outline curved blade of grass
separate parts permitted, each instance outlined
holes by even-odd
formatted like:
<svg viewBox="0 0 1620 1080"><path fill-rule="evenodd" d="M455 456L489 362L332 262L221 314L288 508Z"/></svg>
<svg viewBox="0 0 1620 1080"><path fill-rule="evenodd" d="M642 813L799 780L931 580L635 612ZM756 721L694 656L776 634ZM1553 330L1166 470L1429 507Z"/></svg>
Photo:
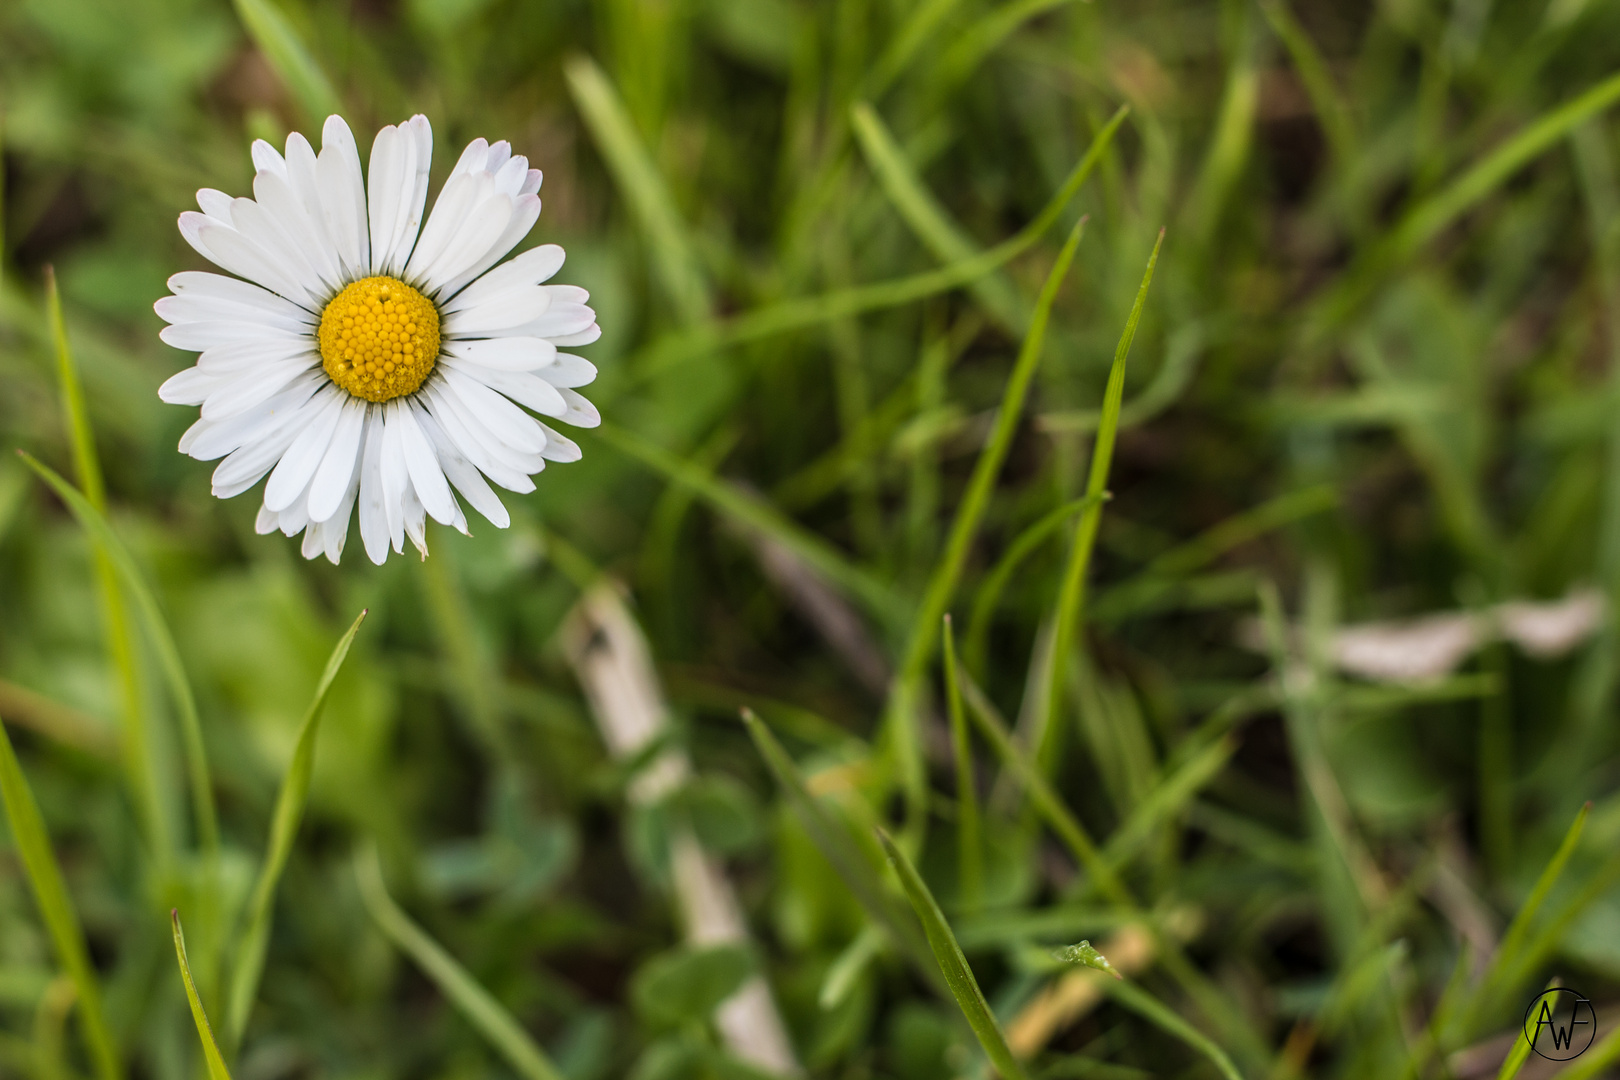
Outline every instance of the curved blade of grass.
<svg viewBox="0 0 1620 1080"><path fill-rule="evenodd" d="M102 1080L121 1080L123 1069L103 1012L101 995L81 925L62 876L37 803L17 759L4 724L0 722L0 794L11 833L57 957L77 991L83 1028L97 1075Z"/></svg>
<svg viewBox="0 0 1620 1080"><path fill-rule="evenodd" d="M641 227L661 283L676 311L688 322L697 323L709 318L712 306L708 285L696 252L673 197L637 131L636 126L607 76L589 57L575 56L563 64L568 88L597 147Z"/></svg>
<svg viewBox="0 0 1620 1080"><path fill-rule="evenodd" d="M944 209L930 194L872 106L860 101L852 109L852 126L860 146L889 199L916 237L941 261L948 264L963 261L977 254L974 244L947 215ZM969 288L988 313L1008 332L1022 335L1030 319L1010 281L1000 274L990 273L969 284Z"/></svg>
<svg viewBox="0 0 1620 1080"><path fill-rule="evenodd" d="M740 715L757 749L817 848L833 867L872 920L881 927L922 974L937 981L937 974L926 944L890 902L882 881L841 824L833 818L810 791L790 756L760 719L746 707Z"/></svg>
<svg viewBox="0 0 1620 1080"><path fill-rule="evenodd" d="M262 973L269 938L274 895L289 856L304 811L313 772L316 739L327 695L347 656L354 639L368 612L364 609L336 645L319 681L312 701L300 725L295 749L277 797L266 854L247 908L247 926L238 943L232 971L225 1027L225 1043L233 1051L240 1045Z"/></svg>
<svg viewBox="0 0 1620 1080"><path fill-rule="evenodd" d="M217 855L219 845L218 827L205 746L195 701L177 647L156 600L129 553L105 519L81 494L52 469L21 449L17 454L53 489L116 568L142 616L179 712L199 841L206 855Z"/></svg>
<svg viewBox="0 0 1620 1080"><path fill-rule="evenodd" d="M910 861L883 830L879 829L877 835L900 879L903 888L924 930L936 961L952 994L984 1051L1003 1080L1024 1080L1026 1074L1013 1053L972 972L956 939L927 886Z"/></svg>
<svg viewBox="0 0 1620 1080"><path fill-rule="evenodd" d="M1109 981L1099 980L1106 992L1128 1008L1206 1057L1226 1080L1244 1080L1224 1050L1149 993L1128 980Z"/></svg>
<svg viewBox="0 0 1620 1080"><path fill-rule="evenodd" d="M970 670L977 671L982 676L986 670L990 620L1011 576L1022 562L1070 516L1088 507L1094 500L1089 497L1082 497L1055 508L1019 533L983 581L975 595L963 653Z"/></svg>
<svg viewBox="0 0 1620 1080"><path fill-rule="evenodd" d="M681 361L707 356L716 351L865 312L902 305L969 284L1028 250L1057 220L1102 159L1129 110L1122 106L1098 133L1087 152L1040 214L1011 238L968 259L922 273L808 297L790 299L751 310L725 322L700 325L655 343L637 367L643 378Z"/></svg>
<svg viewBox="0 0 1620 1080"><path fill-rule="evenodd" d="M1027 394L1040 360L1051 311L1082 236L1086 220L1083 216L1073 227L1044 284L1028 331L1005 387L990 436L977 461L954 518L944 548L933 571L918 610L885 712L884 725L907 800L908 824L921 822L926 795L914 702L919 680L933 652L937 627L951 599L1018 426Z"/></svg>
<svg viewBox="0 0 1620 1080"><path fill-rule="evenodd" d="M1593 805L1588 801L1582 806L1551 859L1547 863L1528 896L1508 927L1489 966L1467 1006L1461 1012L1459 1033L1465 1037L1472 1033L1480 1015L1505 987L1506 977L1518 970L1529 942L1531 927L1561 876L1578 845Z"/></svg>
<svg viewBox="0 0 1620 1080"><path fill-rule="evenodd" d="M459 963L399 908L387 891L376 848L369 845L355 852L355 871L361 897L374 922L395 945L408 955L521 1076L531 1080L562 1080L561 1075L538 1044L524 1031L515 1018L464 969Z"/></svg>
<svg viewBox="0 0 1620 1080"><path fill-rule="evenodd" d="M1067 661L1084 613L1086 575L1100 525L1103 502L1122 408L1126 367L1166 231L1161 227L1116 350L1104 394L1100 423L1095 436L1085 497L1090 500L1078 521L1070 554L1058 596L1052 638L1044 723L1040 727L1043 743L1052 736L1067 677ZM1037 748L1037 760L1045 756Z"/></svg>
<svg viewBox="0 0 1620 1080"><path fill-rule="evenodd" d="M603 424L596 434L616 448L691 489L720 512L783 543L808 564L868 606L875 615L889 623L896 620L900 602L888 585L851 562L825 541L797 525L763 501L721 480L708 470L615 425Z"/></svg>
<svg viewBox="0 0 1620 1080"><path fill-rule="evenodd" d="M271 0L232 0L238 17L260 51L303 109L307 120L318 125L328 116L342 111L340 100L327 77L285 16Z"/></svg>
<svg viewBox="0 0 1620 1080"><path fill-rule="evenodd" d="M172 933L179 966L189 1004L203 1049L210 1080L232 1080L224 1061L196 987L189 962L178 910L171 910Z"/></svg>
<svg viewBox="0 0 1620 1080"><path fill-rule="evenodd" d="M146 718L138 662L114 568L106 553L98 547L93 556L107 649L118 679L121 726L121 748L126 776L159 868L171 866L174 858L174 839L161 803ZM67 335L54 269L45 267L45 293L47 317L54 346L59 386L79 485L88 503L103 515L106 510L105 487L75 359Z"/></svg>
<svg viewBox="0 0 1620 1080"><path fill-rule="evenodd" d="M974 774L971 744L961 697L951 617L948 613L943 620L943 642L942 649L945 687L957 776L957 822L959 846L958 864L962 908L971 911L978 907L982 893L982 853L980 829L980 812Z"/></svg>

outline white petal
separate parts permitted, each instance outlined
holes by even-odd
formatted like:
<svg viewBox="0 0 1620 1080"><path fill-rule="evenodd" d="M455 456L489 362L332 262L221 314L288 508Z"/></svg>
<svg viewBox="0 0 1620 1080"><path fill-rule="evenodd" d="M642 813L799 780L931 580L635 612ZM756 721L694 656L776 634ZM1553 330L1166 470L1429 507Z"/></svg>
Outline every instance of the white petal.
<svg viewBox="0 0 1620 1080"><path fill-rule="evenodd" d="M312 344L312 337L308 328L287 329L250 321L215 321L211 322L188 322L167 326L159 334L160 339L171 346L186 351L201 351L220 345L245 342L276 342L290 345L299 344L307 350Z"/></svg>
<svg viewBox="0 0 1620 1080"><path fill-rule="evenodd" d="M431 295L435 294L444 286L477 266L505 233L514 216L515 208L511 197L497 195L486 199L476 205L441 254L424 268L422 278L424 291Z"/></svg>
<svg viewBox="0 0 1620 1080"><path fill-rule="evenodd" d="M428 554L425 529L426 517L424 508L413 487L407 486L401 502L403 530L405 536L409 538L421 557L424 561ZM402 544L396 541L395 552L402 551Z"/></svg>
<svg viewBox="0 0 1620 1080"><path fill-rule="evenodd" d="M312 480L309 499L309 516L315 522L325 522L339 509L354 477L357 473L367 404L363 399L350 397L344 402L337 425L324 457Z"/></svg>
<svg viewBox="0 0 1620 1080"><path fill-rule="evenodd" d="M568 404L568 412L559 418L572 426L586 428L594 428L600 425L601 417L595 406L581 395L571 389L560 389L559 392Z"/></svg>
<svg viewBox="0 0 1620 1080"><path fill-rule="evenodd" d="M272 473L265 489L264 504L273 511L281 512L291 506L307 489L323 459L337 426L345 394L334 389L322 393L318 410L291 444Z"/></svg>
<svg viewBox="0 0 1620 1080"><path fill-rule="evenodd" d="M197 246L203 254L224 269L258 284L313 312L321 306L299 277L285 268L279 258L267 252L256 243L235 229L204 219L207 223L197 229ZM252 206L251 200L239 200Z"/></svg>
<svg viewBox="0 0 1620 1080"><path fill-rule="evenodd" d="M230 208L233 200L227 193L216 189L207 188L196 191L196 199L200 210L207 216L226 225L232 225Z"/></svg>
<svg viewBox="0 0 1620 1080"><path fill-rule="evenodd" d="M462 374L530 409L543 414L560 418L568 411L568 405L557 388L531 373L489 369L449 356L441 357L440 363L448 369Z"/></svg>
<svg viewBox="0 0 1620 1080"><path fill-rule="evenodd" d="M323 212L321 206L316 155L309 141L299 132L291 132L287 137L284 156L287 166L287 182L299 203L330 244L332 239L325 233Z"/></svg>
<svg viewBox="0 0 1620 1080"><path fill-rule="evenodd" d="M450 297L457 294L496 263L529 233L540 214L541 204L539 198L530 194L521 194L516 196L511 216L506 228L482 256L442 286L439 291L440 297Z"/></svg>
<svg viewBox="0 0 1620 1080"><path fill-rule="evenodd" d="M396 275L401 273L414 245L421 222L431 155L431 130L425 117L418 115L398 127L386 127L379 132L373 148L369 186L369 200L373 272Z"/></svg>
<svg viewBox="0 0 1620 1080"><path fill-rule="evenodd" d="M308 365L316 365L320 360L313 348L313 342L306 336L262 337L247 340L222 342L208 347L198 358L198 368L211 375L230 378L249 377L265 366L279 362L299 360Z"/></svg>
<svg viewBox="0 0 1620 1080"><path fill-rule="evenodd" d="M574 441L554 430L548 425L541 423L540 425L547 437L547 445L542 455L548 460L560 463L570 463L580 460L582 455L579 447Z"/></svg>
<svg viewBox="0 0 1620 1080"><path fill-rule="evenodd" d="M440 524L452 524L455 514L453 496L431 444L421 429L417 417L417 406L407 398L390 419L400 427L401 445L413 488L425 509Z"/></svg>
<svg viewBox="0 0 1620 1080"><path fill-rule="evenodd" d="M160 387L158 392L161 400L169 404L190 405L200 405L212 394L226 385L226 380L202 371L195 366L184 369L167 379Z"/></svg>
<svg viewBox="0 0 1620 1080"><path fill-rule="evenodd" d="M527 285L537 285L546 281L560 269L565 259L564 248L550 243L525 251L494 270L490 271L444 304L442 310L446 313L458 311L509 290Z"/></svg>
<svg viewBox="0 0 1620 1080"><path fill-rule="evenodd" d="M270 364L248 376L231 378L209 394L202 404L202 417L211 421L222 420L241 413L266 400L285 387L301 374L310 370L310 364L301 358Z"/></svg>
<svg viewBox="0 0 1620 1080"><path fill-rule="evenodd" d="M175 296L188 302L218 304L229 310L245 308L301 324L313 325L318 319L309 310L248 281L202 271L184 271L171 276L166 283Z"/></svg>
<svg viewBox="0 0 1620 1080"><path fill-rule="evenodd" d="M312 560L320 555L324 551L325 541L322 523L316 522L310 522L307 526L303 540L300 546L300 551L305 560Z"/></svg>
<svg viewBox="0 0 1620 1080"><path fill-rule="evenodd" d="M337 511L326 521L322 523L324 552L331 563L337 565L344 549L349 528L349 524L358 491L360 480L360 469L356 467Z"/></svg>
<svg viewBox="0 0 1620 1080"><path fill-rule="evenodd" d="M535 489L529 474L543 470L545 462L539 454L529 455L512 449L491 436L478 425L456 396L437 382L425 386L423 396L431 414L440 424L446 435L478 469L497 485L519 493L528 493Z"/></svg>
<svg viewBox="0 0 1620 1080"><path fill-rule="evenodd" d="M577 347L592 344L600 338L601 334L600 327L593 322L591 326L577 333L565 335L554 335L549 338L554 344L560 347Z"/></svg>
<svg viewBox="0 0 1620 1080"><path fill-rule="evenodd" d="M362 462L358 504L361 536L367 554L373 563L383 565L388 553L388 525L385 507L381 473L383 434L383 414L381 406L368 409Z"/></svg>
<svg viewBox="0 0 1620 1080"><path fill-rule="evenodd" d="M286 180L274 174L260 173L254 180L254 190L258 205L279 230L289 247L296 249L304 258L315 275L329 292L335 292L343 286L343 274L336 254L326 236L324 228L317 225Z"/></svg>
<svg viewBox="0 0 1620 1080"><path fill-rule="evenodd" d="M170 324L225 322L251 323L278 329L310 333L316 328L308 312L254 286L248 285L291 310L286 311L267 305L247 304L201 295L174 295L161 298L153 304L156 314Z"/></svg>
<svg viewBox="0 0 1620 1080"><path fill-rule="evenodd" d="M483 428L500 441L520 451L531 454L538 454L544 448L544 436L533 419L508 400L487 387L444 364L443 382L481 423Z"/></svg>
<svg viewBox="0 0 1620 1080"><path fill-rule="evenodd" d="M393 547L396 552L402 550L404 519L404 496L410 485L407 465L405 461L400 428L396 415L399 406L397 398L383 405L383 434L380 466L384 509Z"/></svg>
<svg viewBox="0 0 1620 1080"><path fill-rule="evenodd" d="M460 176L473 174L485 171L485 165L488 157L489 145L486 139L479 137L470 142L460 156L447 181L447 187L450 181Z"/></svg>
<svg viewBox="0 0 1620 1080"><path fill-rule="evenodd" d="M323 371L312 371L297 379L284 390L257 406L222 421L212 422L200 419L186 435L191 436L189 446L184 439L180 450L199 460L213 460L268 436L279 425L283 425L303 407L316 390L329 383Z"/></svg>
<svg viewBox="0 0 1620 1080"><path fill-rule="evenodd" d="M317 178L320 185L322 210L328 230L349 278L364 276L370 269L370 246L366 198L357 146L351 131L341 117L334 115L327 118L323 130L323 148L317 160Z"/></svg>
<svg viewBox="0 0 1620 1080"><path fill-rule="evenodd" d="M555 363L544 368L537 372L538 376L556 387L571 388L587 385L595 380L598 373L596 367L584 358L568 353L558 353Z"/></svg>
<svg viewBox="0 0 1620 1080"><path fill-rule="evenodd" d="M447 478L468 502L475 509L498 528L506 528L510 523L509 515L499 498L490 488L479 471L456 444L444 431L428 409L424 408L417 418L424 432L430 439Z"/></svg>
<svg viewBox="0 0 1620 1080"><path fill-rule="evenodd" d="M552 305L551 298L543 286L519 286L443 316L441 334L451 337L477 337L500 333L504 336L513 336L520 333L530 336L551 336L544 332L519 331L519 328L540 323Z"/></svg>
<svg viewBox="0 0 1620 1080"><path fill-rule="evenodd" d="M279 528L279 515L265 507L261 504L255 520L255 532L259 535L267 535Z"/></svg>
<svg viewBox="0 0 1620 1080"><path fill-rule="evenodd" d="M463 359L487 368L510 371L527 371L543 368L555 362L558 356L556 346L546 339L530 337L503 337L488 339L464 339L447 341L442 344L442 355Z"/></svg>
<svg viewBox="0 0 1620 1080"><path fill-rule="evenodd" d="M297 436L319 413L319 402L313 402L291 414L286 421L271 428L260 438L244 445L225 458L215 470L212 477L213 493L216 497L229 498L248 490L273 468Z"/></svg>
<svg viewBox="0 0 1620 1080"><path fill-rule="evenodd" d="M243 197L235 200L232 205L233 221L237 232L255 244L273 260L280 271L298 283L312 300L312 311L321 307L319 300L330 291L312 261L314 254L302 239L289 234L284 223L267 208L254 200Z"/></svg>
<svg viewBox="0 0 1620 1080"><path fill-rule="evenodd" d="M547 309L533 320L504 331L503 335L523 335L545 337L559 344L573 344L572 337L589 329L595 323L595 313L589 306L557 300L554 296Z"/></svg>
<svg viewBox="0 0 1620 1080"><path fill-rule="evenodd" d="M270 144L262 139L256 139L251 145L251 156L258 173L267 173L285 178L287 174L286 165L279 152Z"/></svg>

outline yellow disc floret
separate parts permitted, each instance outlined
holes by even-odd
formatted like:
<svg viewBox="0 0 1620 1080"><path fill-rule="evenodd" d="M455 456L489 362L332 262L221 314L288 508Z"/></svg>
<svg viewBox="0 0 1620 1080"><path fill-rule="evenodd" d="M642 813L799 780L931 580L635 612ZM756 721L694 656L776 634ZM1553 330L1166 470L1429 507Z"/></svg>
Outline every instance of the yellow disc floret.
<svg viewBox="0 0 1620 1080"><path fill-rule="evenodd" d="M324 369L334 382L354 396L379 403L417 391L433 368L440 344L439 315L431 302L415 289L393 277L377 276L356 280L336 295L323 310L318 336Z"/></svg>

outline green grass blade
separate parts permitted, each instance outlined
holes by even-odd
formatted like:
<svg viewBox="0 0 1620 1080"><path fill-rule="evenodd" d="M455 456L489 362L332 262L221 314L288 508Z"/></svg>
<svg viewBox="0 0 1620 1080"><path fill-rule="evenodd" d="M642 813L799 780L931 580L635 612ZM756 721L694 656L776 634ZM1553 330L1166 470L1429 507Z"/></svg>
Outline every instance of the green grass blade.
<svg viewBox="0 0 1620 1080"><path fill-rule="evenodd" d="M129 553L105 519L87 500L58 474L24 451L17 453L64 501L94 542L116 568L142 616L179 712L199 841L205 853L216 854L219 846L218 827L208 763L196 704L176 644L154 596Z"/></svg>
<svg viewBox="0 0 1620 1080"><path fill-rule="evenodd" d="M234 958L225 1026L225 1043L234 1051L240 1044L257 993L269 939L275 892L292 849L308 796L313 771L316 740L327 695L368 612L363 610L334 648L315 691L315 695L301 723L294 751L277 797L266 854L247 908L247 921Z"/></svg>
<svg viewBox="0 0 1620 1080"><path fill-rule="evenodd" d="M524 1031L515 1018L466 971L455 959L405 914L388 894L375 848L369 847L356 853L355 870L361 896L369 914L386 936L421 968L463 1015L499 1051L513 1069L527 1080L563 1080L559 1072L536 1042Z"/></svg>
<svg viewBox="0 0 1620 1080"><path fill-rule="evenodd" d="M1224 1050L1153 996L1129 980L1099 981L1106 992L1121 1004L1187 1045L1208 1059L1226 1080L1243 1080L1242 1076Z"/></svg>
<svg viewBox="0 0 1620 1080"><path fill-rule="evenodd" d="M1497 1080L1514 1080L1522 1069L1529 1057L1532 1047L1526 1039L1521 1029L1511 1050L1503 1062L1497 1074Z"/></svg>
<svg viewBox="0 0 1620 1080"><path fill-rule="evenodd" d="M912 627L885 714L884 725L906 795L910 822L920 822L925 793L913 704L919 680L933 652L937 628L955 591L972 542L978 530L1018 426L1029 388L1040 361L1051 311L1082 236L1086 219L1082 217L1073 227L1044 284L1029 329L1006 384L989 439L978 458L951 525L945 547L932 572Z"/></svg>
<svg viewBox="0 0 1620 1080"><path fill-rule="evenodd" d="M958 682L968 709L982 736L990 743L998 758L1023 787L1036 811L1107 896L1116 902L1130 907L1133 902L1083 826L1013 739L992 705L966 671L958 671Z"/></svg>
<svg viewBox="0 0 1620 1080"><path fill-rule="evenodd" d="M957 676L957 662L951 618L948 613L943 619L943 642L942 649L945 687L955 760L957 783L957 823L959 844L958 867L960 878L961 905L967 911L978 908L982 895L983 860L979 804L973 766L972 749Z"/></svg>
<svg viewBox="0 0 1620 1080"><path fill-rule="evenodd" d="M890 902L882 880L857 847L842 824L834 819L809 790L792 759L770 731L751 710L743 709L741 717L757 749L817 848L833 867L875 924L882 927L920 973L931 978L938 977L927 946Z"/></svg>
<svg viewBox="0 0 1620 1080"><path fill-rule="evenodd" d="M1126 367L1166 231L1161 228L1116 350L1104 394L1100 423L1094 441L1085 496L1090 502L1081 514L1060 588L1053 625L1049 679L1044 703L1046 714L1041 728L1043 741L1052 737L1067 680L1068 660L1084 614L1086 576L1101 521L1103 500L1118 430L1119 416L1123 400ZM1037 759L1044 757L1037 748Z"/></svg>
<svg viewBox="0 0 1620 1080"><path fill-rule="evenodd" d="M1261 0L1260 9L1287 51L1304 87L1333 154L1343 168L1356 160L1357 139L1353 117L1334 83L1322 54L1283 0Z"/></svg>
<svg viewBox="0 0 1620 1080"><path fill-rule="evenodd" d="M991 619L1001 596L1016 569L1031 554L1072 515L1087 508L1096 500L1092 497L1083 497L1064 504L1050 511L1017 535L984 579L975 595L963 652L969 670L984 674L988 657L988 637Z"/></svg>
<svg viewBox="0 0 1620 1080"><path fill-rule="evenodd" d="M944 264L961 262L977 254L976 245L950 220L943 208L926 189L872 106L862 101L852 108L852 127L869 164L896 210L919 240ZM1012 334L1023 334L1030 320L1016 291L1004 276L989 273L968 286L988 314Z"/></svg>
<svg viewBox="0 0 1620 1080"><path fill-rule="evenodd" d="M1243 168L1251 149L1260 94L1260 75L1256 62L1256 49L1246 25L1239 33L1243 39L1236 46L1214 130L1200 175L1188 198L1191 222L1201 247L1207 245L1219 222L1229 196Z"/></svg>
<svg viewBox="0 0 1620 1080"><path fill-rule="evenodd" d="M1000 1026L990 1008L954 935L927 886L904 853L897 847L886 833L879 829L877 835L900 879L903 888L922 925L935 958L951 992L987 1056L1003 1080L1024 1080L1026 1074L1008 1045Z"/></svg>
<svg viewBox="0 0 1620 1080"><path fill-rule="evenodd" d="M99 984L92 966L83 930L69 895L37 803L17 759L4 724L0 722L0 796L16 848L60 964L74 984L78 996L82 1026L99 1080L120 1080L124 1072L103 1012Z"/></svg>
<svg viewBox="0 0 1620 1080"><path fill-rule="evenodd" d="M1530 929L1577 848L1593 805L1588 801L1582 806L1551 859L1547 863L1528 896L1512 920L1478 988L1467 1007L1461 1011L1460 1034L1464 1037L1472 1034L1482 1012L1506 989L1507 976L1519 969L1530 942Z"/></svg>
<svg viewBox="0 0 1620 1080"><path fill-rule="evenodd" d="M588 57L576 56L565 63L564 72L571 94L596 145L642 229L651 258L665 292L678 314L688 323L700 323L709 317L712 305L706 278L675 201L636 129L635 124L606 75Z"/></svg>
<svg viewBox="0 0 1620 1080"><path fill-rule="evenodd" d="M1194 754L1178 768L1170 772L1146 794L1109 838L1103 848L1103 859L1117 870L1130 860L1150 838L1155 828L1178 813L1207 785L1219 775L1236 749L1236 741L1226 737Z"/></svg>
<svg viewBox="0 0 1620 1080"><path fill-rule="evenodd" d="M163 811L148 728L137 656L113 565L107 554L98 547L93 556L107 650L118 680L121 727L121 747L126 777L159 867L167 867L173 864L175 845L168 816ZM58 380L76 472L85 500L99 513L106 513L105 487L76 363L67 334L60 296L53 268L45 268L45 293L47 316L54 347Z"/></svg>
<svg viewBox="0 0 1620 1080"><path fill-rule="evenodd" d="M232 0L238 17L260 51L300 105L308 121L318 127L327 116L342 112L340 98L318 63L298 35L284 13L270 0Z"/></svg>
<svg viewBox="0 0 1620 1080"><path fill-rule="evenodd" d="M905 70L940 25L961 2L961 0L924 0L914 6L909 16L892 37L888 46L873 66L865 81L865 90L874 97L882 95Z"/></svg>
<svg viewBox="0 0 1620 1080"><path fill-rule="evenodd" d="M885 582L856 566L824 540L792 522L763 501L718 479L707 469L686 460L623 428L603 423L596 434L612 446L691 489L718 510L742 524L758 530L778 540L824 576L860 600L879 618L893 622L898 616L900 601Z"/></svg>
<svg viewBox="0 0 1620 1080"><path fill-rule="evenodd" d="M1086 153L1038 216L1011 238L971 258L919 274L766 305L724 322L699 325L654 343L639 363L640 374L646 378L676 363L712 355L716 351L867 312L898 306L965 286L991 272L1031 248L1062 215L1065 208L1105 156L1128 111L1122 106L1096 135Z"/></svg>
<svg viewBox="0 0 1620 1080"><path fill-rule="evenodd" d="M188 1001L203 1049L210 1080L232 1080L226 1066L195 984L187 954L181 923L177 910L171 910L172 933L178 961Z"/></svg>

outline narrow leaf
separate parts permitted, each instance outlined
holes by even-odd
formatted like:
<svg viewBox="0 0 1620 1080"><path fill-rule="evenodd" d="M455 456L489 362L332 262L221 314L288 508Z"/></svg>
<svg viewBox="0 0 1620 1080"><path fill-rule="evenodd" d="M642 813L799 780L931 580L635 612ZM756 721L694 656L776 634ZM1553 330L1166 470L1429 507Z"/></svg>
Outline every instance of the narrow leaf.
<svg viewBox="0 0 1620 1080"><path fill-rule="evenodd" d="M140 612L179 713L198 834L205 853L217 854L219 843L217 820L205 747L195 700L176 644L154 596L129 553L105 519L86 499L57 473L21 449L18 455L52 488L73 513L97 547L113 563Z"/></svg>
<svg viewBox="0 0 1620 1080"><path fill-rule="evenodd" d="M959 846L958 865L962 908L972 911L978 907L982 892L982 842L980 832L980 815L969 732L961 698L951 618L947 613L943 622L943 659L945 686L957 775L957 822Z"/></svg>
<svg viewBox="0 0 1620 1080"><path fill-rule="evenodd" d="M1003 1080L1024 1080L1025 1072L1013 1053L973 974L955 937L932 895L910 861L881 828L878 836L924 929L935 958L951 992L986 1054Z"/></svg>
<svg viewBox="0 0 1620 1080"><path fill-rule="evenodd" d="M190 966L178 911L171 910L172 933L178 961L189 1004L203 1049L210 1080L232 1080L226 1066L197 990Z"/></svg>
<svg viewBox="0 0 1620 1080"><path fill-rule="evenodd" d="M538 1044L528 1035L513 1016L447 952L401 910L388 893L382 875L380 862L374 846L356 852L355 869L361 898L378 927L399 948L408 955L520 1075L530 1080L563 1080L561 1075Z"/></svg>
<svg viewBox="0 0 1620 1080"><path fill-rule="evenodd" d="M342 111L339 97L319 65L274 0L233 0L238 17L260 51L302 108L308 121L318 125L328 116Z"/></svg>
<svg viewBox="0 0 1620 1080"><path fill-rule="evenodd" d="M266 854L247 909L246 928L238 944L234 960L225 1033L226 1044L234 1049L239 1045L258 989L268 944L275 891L290 854L307 800L313 771L316 738L328 693L368 612L363 610L334 648L315 691L315 695L301 723L294 752L278 794Z"/></svg>
<svg viewBox="0 0 1620 1080"><path fill-rule="evenodd" d="M1244 1080L1225 1051L1153 996L1130 981L1121 980L1116 982L1104 982L1105 990L1123 1005L1189 1046L1207 1058L1226 1080Z"/></svg>
<svg viewBox="0 0 1620 1080"><path fill-rule="evenodd" d="M99 1080L122 1080L123 1069L103 1012L99 984L92 966L82 927L69 895L37 802L17 759L4 724L0 722L0 795L12 836L58 960L73 983L77 993L85 1036Z"/></svg>

